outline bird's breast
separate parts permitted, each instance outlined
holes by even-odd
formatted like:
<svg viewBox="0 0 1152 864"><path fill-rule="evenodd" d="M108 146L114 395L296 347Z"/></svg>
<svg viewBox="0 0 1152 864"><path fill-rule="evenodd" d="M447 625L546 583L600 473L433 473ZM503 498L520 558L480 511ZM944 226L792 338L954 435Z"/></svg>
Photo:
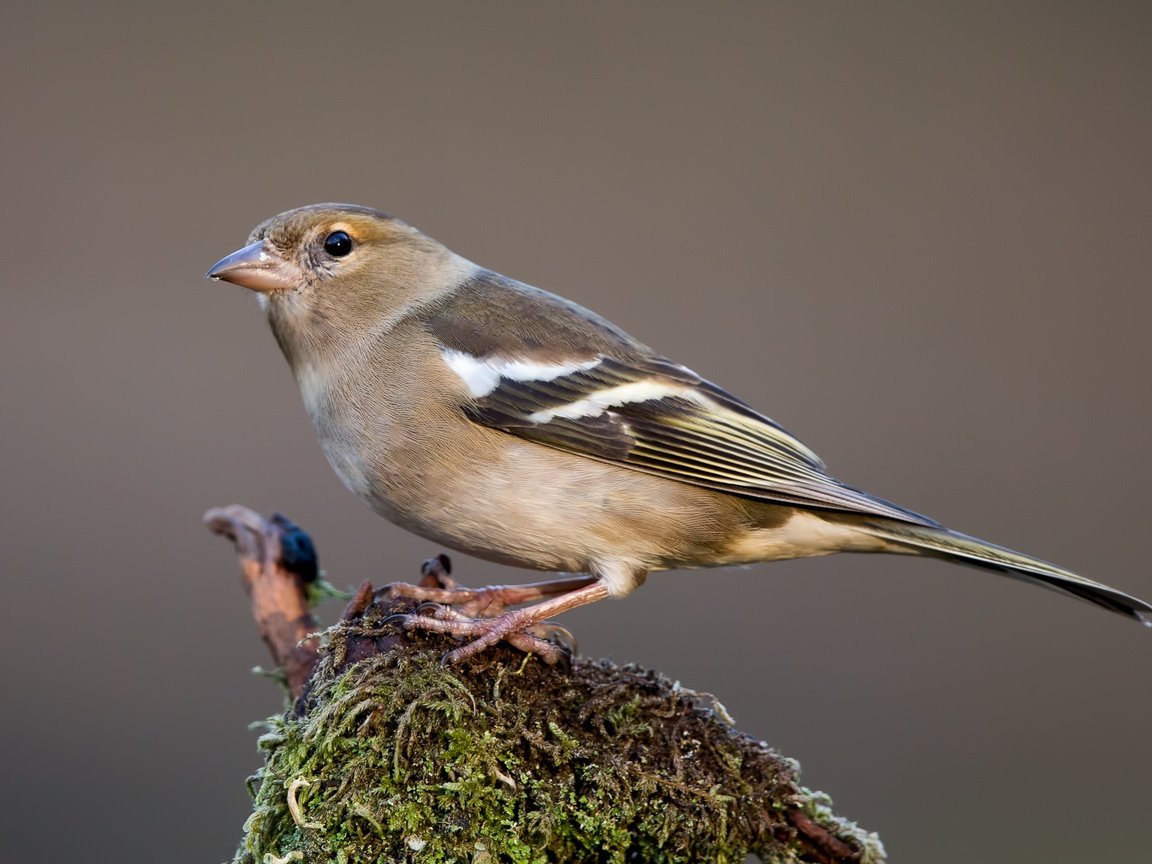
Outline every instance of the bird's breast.
<svg viewBox="0 0 1152 864"><path fill-rule="evenodd" d="M316 363L299 364L294 371L305 408L313 424L320 445L333 469L347 488L363 500L368 501L376 484L373 474L373 452L379 439L373 430L383 427L380 417L366 416L361 399L356 398L346 379L339 374Z"/></svg>

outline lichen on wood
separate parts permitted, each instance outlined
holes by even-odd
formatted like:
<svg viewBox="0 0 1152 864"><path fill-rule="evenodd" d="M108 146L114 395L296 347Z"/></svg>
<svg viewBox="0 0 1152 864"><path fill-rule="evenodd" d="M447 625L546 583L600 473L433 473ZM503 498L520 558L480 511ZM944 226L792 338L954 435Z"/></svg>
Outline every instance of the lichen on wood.
<svg viewBox="0 0 1152 864"><path fill-rule="evenodd" d="M270 719L259 743L265 762L250 782L255 802L234 861L240 864L279 862L450 862L540 864L547 862L743 862L750 853L767 862L883 862L879 839L832 815L826 798L799 785L797 764L737 730L714 698L686 690L656 672L576 657L569 666L553 666L503 645L456 666L444 667L439 659L454 643L450 637L403 632L386 618L412 609L412 601L363 585L340 622L323 634L312 676L295 691L290 709Z"/></svg>

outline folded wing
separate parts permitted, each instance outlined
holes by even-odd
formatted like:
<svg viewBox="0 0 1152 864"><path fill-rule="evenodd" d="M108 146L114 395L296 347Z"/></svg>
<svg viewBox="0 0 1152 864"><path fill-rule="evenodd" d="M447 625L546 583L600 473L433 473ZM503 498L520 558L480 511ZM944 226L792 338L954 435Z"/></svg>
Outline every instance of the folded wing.
<svg viewBox="0 0 1152 864"><path fill-rule="evenodd" d="M554 374L555 366L540 365L535 371L521 362L506 375L498 374L501 364L492 358L480 361L497 373L496 381L464 409L473 421L545 445L687 483L772 502L888 517L924 525L934 525L933 521L831 479L818 456L770 419L688 369L659 357L622 359L602 356Z"/></svg>

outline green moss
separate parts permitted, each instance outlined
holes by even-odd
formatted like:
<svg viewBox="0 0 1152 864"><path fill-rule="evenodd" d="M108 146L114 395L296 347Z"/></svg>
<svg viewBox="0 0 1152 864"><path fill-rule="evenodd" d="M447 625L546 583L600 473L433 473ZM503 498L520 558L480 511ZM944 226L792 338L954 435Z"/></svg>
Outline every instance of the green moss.
<svg viewBox="0 0 1152 864"><path fill-rule="evenodd" d="M256 776L254 808L235 859L240 864L293 860L309 862L452 862L534 864L550 862L742 862L751 851L767 861L802 861L786 811L807 809L808 816L863 849L867 835L834 820L820 798L796 785L795 765L736 731L700 697L650 672L581 660L566 672L509 650L499 650L459 669L439 666L445 644L435 636L387 646L386 653L365 652L365 640L379 639L379 630L343 624L331 630L310 691L298 712L273 718L259 742L266 764ZM882 852L861 860L882 861Z"/></svg>

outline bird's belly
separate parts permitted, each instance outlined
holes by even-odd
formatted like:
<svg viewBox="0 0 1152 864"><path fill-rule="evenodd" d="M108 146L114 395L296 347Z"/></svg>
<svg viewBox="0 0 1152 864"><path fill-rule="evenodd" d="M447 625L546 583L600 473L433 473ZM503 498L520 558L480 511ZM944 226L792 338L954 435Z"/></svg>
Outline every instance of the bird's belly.
<svg viewBox="0 0 1152 864"><path fill-rule="evenodd" d="M480 428L467 450L471 458L462 466L456 454L425 443L392 451L387 459L370 469L337 469L347 484L383 517L428 539L481 558L537 570L588 572L609 561L624 563L637 571L699 566L715 560L735 526L747 523L738 499L512 438L504 433ZM328 454L335 468L343 460Z"/></svg>
<svg viewBox="0 0 1152 864"><path fill-rule="evenodd" d="M366 500L374 510L394 523L438 543L495 562L544 571L588 572L598 560L610 557L637 559L643 556L642 544L603 536L605 519L613 519L602 494L579 483L565 483L533 471L506 471L495 465L471 464L467 478L454 483L445 478L401 489L374 487Z"/></svg>

